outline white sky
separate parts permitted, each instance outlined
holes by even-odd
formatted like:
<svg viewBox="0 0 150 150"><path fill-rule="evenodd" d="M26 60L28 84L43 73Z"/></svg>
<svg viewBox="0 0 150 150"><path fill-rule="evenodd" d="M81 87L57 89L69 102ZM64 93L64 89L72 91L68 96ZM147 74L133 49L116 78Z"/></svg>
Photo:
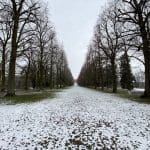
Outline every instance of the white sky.
<svg viewBox="0 0 150 150"><path fill-rule="evenodd" d="M54 23L59 41L63 43L65 51L67 55L69 66L71 70L74 77L75 78L77 78L81 68L85 60L86 53L87 51L87 47L93 34L93 29L99 14L101 11L103 6L105 6L107 0L47 0L48 2L50 13L50 18L53 23Z"/></svg>

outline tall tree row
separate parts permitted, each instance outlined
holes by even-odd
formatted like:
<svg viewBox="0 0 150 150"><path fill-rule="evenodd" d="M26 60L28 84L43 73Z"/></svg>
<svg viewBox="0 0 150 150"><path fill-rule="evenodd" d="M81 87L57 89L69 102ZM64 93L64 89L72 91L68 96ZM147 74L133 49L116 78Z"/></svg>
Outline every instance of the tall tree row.
<svg viewBox="0 0 150 150"><path fill-rule="evenodd" d="M100 14L94 29L94 33L90 45L91 48L90 53L88 52L86 61L84 65L81 70L78 80L79 85L87 86L100 87L104 88L105 87L111 87L113 93L117 92L118 81L121 81L121 86L124 88L131 89L133 86L133 77L129 61L129 57L131 58L135 58L144 64L145 68L145 91L144 96L150 97L150 54L149 56L150 50L150 0L123 0L121 1L113 0L104 11ZM138 55L139 54L144 58L142 61ZM125 78L129 78L125 82ZM123 70L127 70L124 72Z"/></svg>
<svg viewBox="0 0 150 150"><path fill-rule="evenodd" d="M48 10L42 6L41 2L34 0L1 0L0 3L0 47L2 56L1 71L2 69L1 88L2 91L7 91L7 95L11 96L15 95L16 82L16 78L23 77L22 84L25 89L27 89L30 87L42 89L46 87L52 88L66 86L73 84L73 78L68 66L66 58L64 51L62 47L59 43L53 26L49 19L48 14ZM58 75L61 74L62 76ZM59 62L62 61L62 63Z"/></svg>
<svg viewBox="0 0 150 150"><path fill-rule="evenodd" d="M119 17L119 21L123 22L125 27L124 33L123 35L131 38L129 39L132 40L132 45L135 45L137 48L137 50L142 52L144 57L145 73L145 90L144 97L150 97L150 1L148 0L122 0L122 3L120 11L119 9L120 14ZM135 40L139 40L139 44L136 43Z"/></svg>

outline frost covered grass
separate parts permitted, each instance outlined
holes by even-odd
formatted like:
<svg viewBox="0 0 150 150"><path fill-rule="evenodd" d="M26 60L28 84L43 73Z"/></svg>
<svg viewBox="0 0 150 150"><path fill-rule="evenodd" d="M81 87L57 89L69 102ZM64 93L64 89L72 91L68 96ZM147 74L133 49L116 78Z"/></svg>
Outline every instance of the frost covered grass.
<svg viewBox="0 0 150 150"><path fill-rule="evenodd" d="M76 149L83 150L99 150L103 149L108 150L150 150L150 105L146 104L142 104L123 98L117 96L113 94L108 94L76 86L65 90L63 92L57 93L55 98L33 103L12 105L0 105L0 149L23 150L27 149L34 150L44 149L53 150L72 150Z"/></svg>
<svg viewBox="0 0 150 150"><path fill-rule="evenodd" d="M119 89L117 93L118 95L119 96L125 98L127 98L134 101L141 103L145 103L150 104L150 98L141 98L141 96L144 92L144 90L140 90L136 89L130 92L130 91L122 89Z"/></svg>
<svg viewBox="0 0 150 150"><path fill-rule="evenodd" d="M45 91L47 92L42 91L42 92L33 93L29 92L31 93L25 93L20 95L16 95L12 97L1 97L1 102L11 104L27 103L30 103L40 101L47 98L53 98L55 96L54 91L49 92Z"/></svg>
<svg viewBox="0 0 150 150"><path fill-rule="evenodd" d="M126 89L120 89L120 88L116 91L118 92L113 95L115 95L123 98L127 98L133 101L140 102L138 103L143 103L150 104L150 98L141 98L141 96L144 92L144 90L142 89L133 89L133 91L129 91ZM91 87L94 91L95 90L106 93L112 94L112 89L109 88L109 89L106 88L102 91L100 88L94 89Z"/></svg>

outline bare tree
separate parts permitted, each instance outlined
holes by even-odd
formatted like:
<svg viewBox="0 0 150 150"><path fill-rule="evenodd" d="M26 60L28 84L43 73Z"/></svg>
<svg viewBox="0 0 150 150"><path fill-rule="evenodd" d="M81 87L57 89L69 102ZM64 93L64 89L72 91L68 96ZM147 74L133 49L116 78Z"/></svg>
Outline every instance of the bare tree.
<svg viewBox="0 0 150 150"><path fill-rule="evenodd" d="M120 12L119 19L127 25L125 33L124 31L124 36L126 36L139 37L139 41L141 41L141 43L140 47L138 49L142 51L144 56L145 66L145 90L144 97L150 97L150 59L149 60L150 56L150 1L148 0L122 0L122 5L119 10ZM141 40L140 39L141 37Z"/></svg>
<svg viewBox="0 0 150 150"><path fill-rule="evenodd" d="M34 12L35 10L39 8L36 2L23 0L17 1L19 0L12 0L7 4L10 6L10 10L12 13L12 22L13 20L12 27L11 48L10 59L9 68L8 81L7 96L11 96L15 95L15 71L16 63L17 51L20 40L24 32L24 30L27 24L34 21L33 19L35 15Z"/></svg>
<svg viewBox="0 0 150 150"><path fill-rule="evenodd" d="M49 21L47 16L47 12L44 10L42 13L40 10L40 14L38 20L36 22L36 28L35 30L37 50L39 51L39 65L38 63L39 67L39 88L41 89L43 85L43 80L44 68L43 70L44 57L45 53L47 53L48 44L50 41L51 30L52 26L49 25Z"/></svg>
<svg viewBox="0 0 150 150"><path fill-rule="evenodd" d="M110 5L110 7L104 11L104 12L100 17L100 19L97 24L96 29L97 27L95 35L99 41L99 45L100 49L104 52L107 58L109 58L111 65L112 72L113 90L114 93L117 92L117 83L116 62L117 57L119 52L120 52L121 44L121 26L118 22L118 20L117 16L118 12L116 8L117 8L117 3Z"/></svg>

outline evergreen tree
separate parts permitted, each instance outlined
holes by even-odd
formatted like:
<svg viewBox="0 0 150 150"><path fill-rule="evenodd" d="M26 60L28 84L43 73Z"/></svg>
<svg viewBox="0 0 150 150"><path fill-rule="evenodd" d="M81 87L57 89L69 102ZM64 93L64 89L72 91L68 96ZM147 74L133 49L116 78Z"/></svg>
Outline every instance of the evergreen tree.
<svg viewBox="0 0 150 150"><path fill-rule="evenodd" d="M131 71L130 60L126 51L121 57L120 72L121 79L120 82L121 86L123 89L127 89L129 90L133 89L133 82L134 78Z"/></svg>

